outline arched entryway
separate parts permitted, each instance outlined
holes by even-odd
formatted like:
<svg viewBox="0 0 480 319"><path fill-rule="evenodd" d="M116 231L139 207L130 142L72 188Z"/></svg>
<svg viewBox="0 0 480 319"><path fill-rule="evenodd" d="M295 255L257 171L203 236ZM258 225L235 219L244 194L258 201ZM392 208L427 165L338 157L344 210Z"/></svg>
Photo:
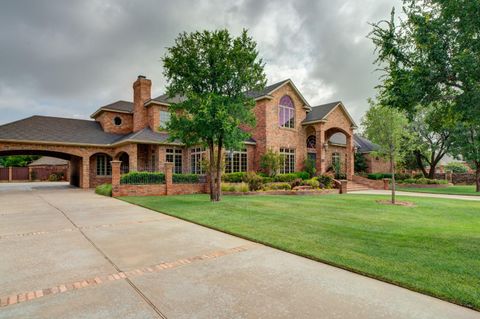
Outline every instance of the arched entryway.
<svg viewBox="0 0 480 319"><path fill-rule="evenodd" d="M123 152L123 151L115 155L114 159L120 161L121 161L121 163L120 170L121 174L125 174L129 172L129 159L130 161L129 155L127 152Z"/></svg>

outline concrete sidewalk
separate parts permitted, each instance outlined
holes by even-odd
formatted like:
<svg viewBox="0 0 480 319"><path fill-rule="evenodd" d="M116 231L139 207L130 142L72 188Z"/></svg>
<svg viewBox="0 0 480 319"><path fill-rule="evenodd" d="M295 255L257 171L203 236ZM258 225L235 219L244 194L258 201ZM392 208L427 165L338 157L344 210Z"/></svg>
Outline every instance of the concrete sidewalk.
<svg viewBox="0 0 480 319"><path fill-rule="evenodd" d="M90 191L67 188L44 188L40 185L31 189L25 188L3 189L0 194L0 318L350 318L452 318L459 319L480 317L478 312L395 286L228 235L117 200L96 195Z"/></svg>
<svg viewBox="0 0 480 319"><path fill-rule="evenodd" d="M456 195L442 194L424 193L416 192L396 191L396 195L401 196L421 197L434 198L454 199L474 201L480 201L480 196ZM365 190L361 191L354 191L348 193L350 194L356 194L379 195L391 195L391 190Z"/></svg>

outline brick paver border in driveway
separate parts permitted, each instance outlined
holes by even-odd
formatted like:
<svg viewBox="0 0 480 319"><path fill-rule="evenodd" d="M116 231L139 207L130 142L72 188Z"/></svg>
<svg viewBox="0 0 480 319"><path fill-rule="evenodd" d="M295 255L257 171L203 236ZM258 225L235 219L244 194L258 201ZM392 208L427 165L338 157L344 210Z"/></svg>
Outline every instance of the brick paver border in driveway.
<svg viewBox="0 0 480 319"><path fill-rule="evenodd" d="M353 273L257 244L120 201L96 195L89 191L65 188L29 190L28 186L9 190L0 185L0 252L0 318L73 318L77 317L102 318L345 318L480 318L478 312Z"/></svg>

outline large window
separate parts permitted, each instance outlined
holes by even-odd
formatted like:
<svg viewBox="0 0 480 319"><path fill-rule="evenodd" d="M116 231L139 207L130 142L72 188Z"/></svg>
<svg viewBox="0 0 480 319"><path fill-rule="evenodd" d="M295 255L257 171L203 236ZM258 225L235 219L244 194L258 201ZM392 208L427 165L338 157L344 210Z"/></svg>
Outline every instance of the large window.
<svg viewBox="0 0 480 319"><path fill-rule="evenodd" d="M243 149L239 151L228 151L227 149L225 156L225 173L244 172L248 171L247 170L247 149Z"/></svg>
<svg viewBox="0 0 480 319"><path fill-rule="evenodd" d="M160 112L160 128L165 129L167 126L167 124L170 120L170 112L162 110Z"/></svg>
<svg viewBox="0 0 480 319"><path fill-rule="evenodd" d="M340 153L336 152L333 152L332 155L332 165L338 165L339 162L340 164L340 158L341 160Z"/></svg>
<svg viewBox="0 0 480 319"><path fill-rule="evenodd" d="M110 164L111 159L108 155L100 154L96 156L96 175L99 176L111 176L111 162Z"/></svg>
<svg viewBox="0 0 480 319"><path fill-rule="evenodd" d="M182 172L182 151L181 149L169 148L170 149L166 149L166 162L174 163L174 173L179 174L183 173Z"/></svg>
<svg viewBox="0 0 480 319"><path fill-rule="evenodd" d="M193 174L201 174L205 173L203 171L202 162L205 151L205 148L201 147L191 148L190 162L191 172Z"/></svg>
<svg viewBox="0 0 480 319"><path fill-rule="evenodd" d="M294 128L295 126L295 111L294 104L292 100L289 96L285 95L280 99L279 108L279 126L281 127L290 128Z"/></svg>
<svg viewBox="0 0 480 319"><path fill-rule="evenodd" d="M280 169L280 173L284 174L287 173L293 173L295 170L295 149L285 148L280 148L280 154L282 155L283 159L283 164L281 168Z"/></svg>

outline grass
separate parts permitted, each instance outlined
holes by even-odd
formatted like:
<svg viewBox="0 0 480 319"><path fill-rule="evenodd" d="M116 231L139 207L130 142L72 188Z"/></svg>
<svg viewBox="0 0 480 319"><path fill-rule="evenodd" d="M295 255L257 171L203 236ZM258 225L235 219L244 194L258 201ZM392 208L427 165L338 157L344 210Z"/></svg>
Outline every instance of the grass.
<svg viewBox="0 0 480 319"><path fill-rule="evenodd" d="M110 184L101 184L95 188L95 193L100 195L107 196L112 196L112 185Z"/></svg>
<svg viewBox="0 0 480 319"><path fill-rule="evenodd" d="M402 191L414 192L425 193L442 194L459 195L465 195L480 196L480 193L476 192L476 188L475 185L454 185L456 186L451 186L443 188L414 188L397 186L397 190Z"/></svg>
<svg viewBox="0 0 480 319"><path fill-rule="evenodd" d="M123 200L190 221L290 252L357 272L469 307L480 310L480 203L467 201L430 198L401 198L415 203L415 207L390 206L377 204L376 200L386 198L381 196L348 195L302 196L224 196L222 202L211 204L207 195L184 195L161 197L124 197Z"/></svg>

